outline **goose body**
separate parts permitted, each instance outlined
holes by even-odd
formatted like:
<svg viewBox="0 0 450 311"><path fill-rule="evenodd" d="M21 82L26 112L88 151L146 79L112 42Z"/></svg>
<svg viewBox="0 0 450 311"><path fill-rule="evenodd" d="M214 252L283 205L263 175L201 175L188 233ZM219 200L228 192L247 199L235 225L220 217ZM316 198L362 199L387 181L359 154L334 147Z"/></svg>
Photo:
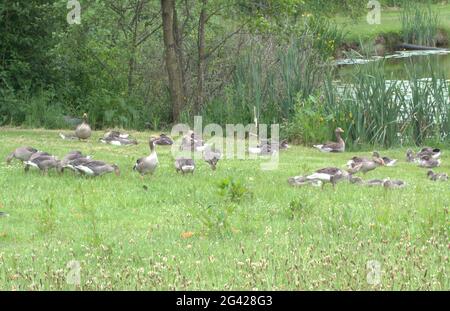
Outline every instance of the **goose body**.
<svg viewBox="0 0 450 311"><path fill-rule="evenodd" d="M209 164L212 170L215 170L218 162L221 158L221 154L220 150L213 148L207 148L205 151L203 156L205 161Z"/></svg>
<svg viewBox="0 0 450 311"><path fill-rule="evenodd" d="M433 158L430 156L422 156L418 161L419 164L418 165L419 167L428 168L432 168L440 166L441 161L442 160Z"/></svg>
<svg viewBox="0 0 450 311"><path fill-rule="evenodd" d="M391 167L396 165L394 164L396 164L398 160L396 159L392 159L388 157L384 156L386 157L382 157L385 167L386 166Z"/></svg>
<svg viewBox="0 0 450 311"><path fill-rule="evenodd" d="M383 180L383 184L382 184L385 189L396 188L402 188L406 186L406 184L404 181L400 180L391 180L388 178L387 178Z"/></svg>
<svg viewBox="0 0 450 311"><path fill-rule="evenodd" d="M118 166L114 164L108 164L102 161L94 161L93 160L80 164L74 166L75 169L82 174L85 174L89 176L100 176L109 173L114 172L117 176L120 175L120 170Z"/></svg>
<svg viewBox="0 0 450 311"><path fill-rule="evenodd" d="M81 139L84 140L88 139L91 135L92 131L90 126L87 122L87 115L88 114L84 113L83 118L83 122L76 127L75 132L76 137L78 137L81 141Z"/></svg>
<svg viewBox="0 0 450 311"><path fill-rule="evenodd" d="M427 176L430 180L435 181L447 181L448 179L448 175L445 173L435 173L431 170L430 169L427 173Z"/></svg>
<svg viewBox="0 0 450 311"><path fill-rule="evenodd" d="M25 162L26 165L29 166L35 167L44 172L44 173L48 172L48 170L55 168L55 169L59 169L61 164L61 161L57 160L57 158L53 156L49 155L41 155ZM28 170L26 167L26 171Z"/></svg>
<svg viewBox="0 0 450 311"><path fill-rule="evenodd" d="M351 178L349 173L347 171L334 167L326 167L328 168L323 168L316 171L312 174L306 176L306 179L311 180L318 180L322 182L323 183L322 185L327 182L331 183L334 186L338 182L342 180L348 180Z"/></svg>
<svg viewBox="0 0 450 311"><path fill-rule="evenodd" d="M22 146L24 147L19 147L14 150L6 159L6 163L9 165L13 159L17 159L23 162L28 161L30 158L34 153L38 152L38 150L32 147L26 146Z"/></svg>
<svg viewBox="0 0 450 311"><path fill-rule="evenodd" d="M377 186L382 186L383 184L383 180L379 179L373 179L369 180L364 183L365 185L370 187Z"/></svg>
<svg viewBox="0 0 450 311"><path fill-rule="evenodd" d="M155 147L155 142L156 144L157 139L153 138L149 140L150 153L147 157L139 158L136 162L133 168L133 170L138 171L141 175L142 176L149 173L153 174L156 169L158 165L158 159Z"/></svg>
<svg viewBox="0 0 450 311"><path fill-rule="evenodd" d="M344 132L344 130L340 128L337 128L335 131L337 142L328 142L324 144L316 145L312 146L315 148L321 151L322 152L344 152L345 150L345 143L340 134Z"/></svg>
<svg viewBox="0 0 450 311"><path fill-rule="evenodd" d="M117 146L132 145L137 145L138 143L135 139L127 138L123 138L118 136L114 137L115 136L109 136L111 137L101 138L99 140L100 142Z"/></svg>
<svg viewBox="0 0 450 311"><path fill-rule="evenodd" d="M307 178L306 176L293 176L295 177L291 177L288 179L288 183L292 186L298 187L306 185L310 185L319 187L323 185L323 183L321 180L315 179L312 180Z"/></svg>
<svg viewBox="0 0 450 311"><path fill-rule="evenodd" d="M185 151L204 151L206 148L203 141L201 137L197 135L191 130L184 136L183 135L182 141L180 146L180 150Z"/></svg>
<svg viewBox="0 0 450 311"><path fill-rule="evenodd" d="M435 159L437 159L441 156L441 152L440 149L436 148L424 147L426 148L422 148L416 155L416 157L420 159L425 156Z"/></svg>
<svg viewBox="0 0 450 311"><path fill-rule="evenodd" d="M376 169L377 167L385 165L383 160L377 152L374 152L371 160L368 159L363 157L354 157L350 160L347 163L347 167L349 168L349 172L354 173L356 173L360 171L364 173L364 174L368 172L369 171Z"/></svg>
<svg viewBox="0 0 450 311"><path fill-rule="evenodd" d="M65 155L63 159L61 160L60 171L63 172L65 168L69 168L75 171L75 169L73 165L75 163L81 164L81 162L75 160L83 159L80 161L86 161L86 162L90 161L90 157L89 156L85 156L79 151L70 151L69 153Z"/></svg>
<svg viewBox="0 0 450 311"><path fill-rule="evenodd" d="M161 133L158 140L156 142L157 145L171 145L173 144L173 140L170 137L163 133Z"/></svg>
<svg viewBox="0 0 450 311"><path fill-rule="evenodd" d="M188 173L192 173L193 175L195 168L195 164L194 160L190 158L181 157L176 159L174 164L177 172L181 172L183 174Z"/></svg>

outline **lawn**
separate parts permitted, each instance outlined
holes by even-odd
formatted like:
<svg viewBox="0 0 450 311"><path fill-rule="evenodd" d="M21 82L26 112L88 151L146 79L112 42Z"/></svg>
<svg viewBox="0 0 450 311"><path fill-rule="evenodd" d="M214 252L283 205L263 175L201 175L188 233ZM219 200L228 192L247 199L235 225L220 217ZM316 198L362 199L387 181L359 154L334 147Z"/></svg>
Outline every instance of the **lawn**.
<svg viewBox="0 0 450 311"><path fill-rule="evenodd" d="M181 176L175 172L169 147L158 146L160 165L155 175L141 180L131 168L137 158L148 154L147 139L150 133L131 132L140 142L138 146L118 147L96 142L102 133L96 131L89 142L62 141L56 131L11 129L2 128L0 132L1 142L0 157L4 159L12 150L21 145L30 145L61 157L70 150L78 149L98 159L118 163L122 173L119 177L111 174L96 178L84 178L67 171L60 177L55 171L44 177L37 171L24 172L19 161L8 167L2 159L0 166L0 210L11 215L0 219L0 290L57 289L107 290L112 289L149 290L221 290L309 290L314 289L363 290L449 290L449 230L450 182L431 182L426 177L426 170L404 161L405 149L384 150L381 154L400 159L397 167L383 167L369 173L364 178L399 178L408 182L405 189L368 188L358 185L339 183L334 190L329 184L323 189L312 187L295 188L288 185L286 178L327 166L343 166L353 153L325 154L309 148L295 146L281 153L279 169L271 171L260 170L261 160L221 160L216 171L211 171L206 163L198 161L195 175ZM252 193L234 202L218 192L218 183L229 177L241 182ZM81 286L68 284L69 261L79 261L81 270ZM378 261L381 269L380 282L371 282L368 261ZM437 171L450 173L450 150L443 150L443 164Z"/></svg>
<svg viewBox="0 0 450 311"><path fill-rule="evenodd" d="M364 42L368 40L372 40L380 34L385 33L395 33L400 34L402 29L401 20L401 9L397 8L381 8L381 24L370 24L367 22L366 15L361 16L355 19L349 18L351 17L341 15L334 18L337 24L343 28L347 33L347 40L351 42L359 42L360 39ZM438 12L439 16L440 24L439 28L443 29L448 34L450 34L450 4L434 4L432 7L433 11Z"/></svg>

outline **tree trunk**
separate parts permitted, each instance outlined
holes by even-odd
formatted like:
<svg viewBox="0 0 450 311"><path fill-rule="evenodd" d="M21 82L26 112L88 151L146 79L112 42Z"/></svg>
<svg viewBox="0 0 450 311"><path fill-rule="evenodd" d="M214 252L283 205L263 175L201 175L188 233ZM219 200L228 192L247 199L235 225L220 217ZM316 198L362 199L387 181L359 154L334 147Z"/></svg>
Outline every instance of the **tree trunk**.
<svg viewBox="0 0 450 311"><path fill-rule="evenodd" d="M206 15L206 8L207 0L202 0L202 6L199 19L198 30L198 53L197 76L197 89L196 110L195 108L196 113L199 113L203 107L204 99L203 89L204 85L204 73L205 51L205 25L207 16Z"/></svg>
<svg viewBox="0 0 450 311"><path fill-rule="evenodd" d="M165 59L169 82L169 86L172 104L172 118L173 122L178 122L180 117L180 113L183 106L184 97L183 90L181 70L178 62L176 50L175 38L173 24L174 26L174 16L175 4L174 0L161 0L162 17L163 25L163 33L165 49Z"/></svg>

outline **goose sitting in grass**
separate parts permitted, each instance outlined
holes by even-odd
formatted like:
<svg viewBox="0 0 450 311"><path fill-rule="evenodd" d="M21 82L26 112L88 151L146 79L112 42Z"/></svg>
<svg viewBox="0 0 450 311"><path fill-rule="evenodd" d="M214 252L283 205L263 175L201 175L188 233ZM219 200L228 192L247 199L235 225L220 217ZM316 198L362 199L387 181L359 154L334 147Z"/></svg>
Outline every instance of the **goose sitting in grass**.
<svg viewBox="0 0 450 311"><path fill-rule="evenodd" d="M158 141L158 138L152 137L149 140L150 153L148 156L144 157L138 159L132 169L140 173L141 177L149 173L153 174L159 164L155 146L157 141Z"/></svg>
<svg viewBox="0 0 450 311"><path fill-rule="evenodd" d="M280 150L285 150L289 148L289 146L287 142L287 140L282 140L281 142L273 141L270 139L266 140L262 140L260 144L256 147L249 147L249 153L253 154L266 155L270 155Z"/></svg>
<svg viewBox="0 0 450 311"><path fill-rule="evenodd" d="M134 139L129 138L125 138L118 136L107 136L109 137L100 138L99 141L106 144L109 144L117 146L132 145L136 145L139 143Z"/></svg>
<svg viewBox="0 0 450 311"><path fill-rule="evenodd" d="M426 156L422 156L418 161L419 165L418 165L419 167L428 168L432 168L440 166L442 160L433 158L431 156L425 155Z"/></svg>
<svg viewBox="0 0 450 311"><path fill-rule="evenodd" d="M370 179L372 180L368 180L364 182L364 185L371 187L376 186L382 186L383 184L383 180L381 179Z"/></svg>
<svg viewBox="0 0 450 311"><path fill-rule="evenodd" d="M47 174L49 170L54 168L55 169L59 171L61 166L61 161L56 158L55 156L44 154L36 157L30 157L30 160L26 161L25 164L26 164L25 171L28 171L29 166L30 167L35 167L45 174Z"/></svg>
<svg viewBox="0 0 450 311"><path fill-rule="evenodd" d="M209 164L212 170L215 170L218 162L221 158L221 154L220 150L219 150L214 147L210 147L208 146L204 152L203 155L204 160Z"/></svg>
<svg viewBox="0 0 450 311"><path fill-rule="evenodd" d="M360 171L361 171L365 174L369 171L376 169L377 167L385 165L383 160L380 156L378 152L373 152L372 159L370 160L366 158L362 157L358 157L354 156L352 159L347 162L347 166L349 170L350 173L356 173Z"/></svg>
<svg viewBox="0 0 450 311"><path fill-rule="evenodd" d="M321 180L315 179L311 180L309 179L305 176L296 176L288 178L288 183L292 186L298 187L306 185L310 185L318 187L320 187L324 184L323 183Z"/></svg>
<svg viewBox="0 0 450 311"><path fill-rule="evenodd" d="M102 161L98 161L92 160L85 163L79 164L74 166L74 167L79 173L84 174L90 176L100 176L109 173L113 172L118 176L120 175L120 171L119 167L115 164L108 164Z"/></svg>
<svg viewBox="0 0 450 311"><path fill-rule="evenodd" d="M33 154L37 152L38 152L38 150L32 147L26 146L22 146L24 147L19 147L14 150L6 159L6 163L9 165L14 158L23 162L28 161Z"/></svg>
<svg viewBox="0 0 450 311"><path fill-rule="evenodd" d="M120 131L112 130L113 131L109 131L104 134L103 138L113 137L124 138L128 138L131 136L127 133L121 133Z"/></svg>
<svg viewBox="0 0 450 311"><path fill-rule="evenodd" d="M398 160L396 159L392 159L386 156L384 156L380 158L383 160L385 166L391 167L396 165L394 164L396 164Z"/></svg>
<svg viewBox="0 0 450 311"><path fill-rule="evenodd" d="M342 180L349 180L351 177L351 173L350 175L347 171L334 167L326 167L328 168L323 168L316 171L312 174L305 177L309 180L318 180L322 182L322 188L324 184L324 183L328 182L332 184L333 188L334 187L336 183Z"/></svg>
<svg viewBox="0 0 450 311"><path fill-rule="evenodd" d="M163 133L161 133L158 140L156 142L157 145L171 145L173 144L173 140L170 137Z"/></svg>
<svg viewBox="0 0 450 311"><path fill-rule="evenodd" d="M448 179L448 175L445 173L435 173L431 170L430 169L427 173L427 176L430 180L435 181L447 181Z"/></svg>
<svg viewBox="0 0 450 311"><path fill-rule="evenodd" d="M404 181L400 180L392 180L389 178L387 178L383 180L383 184L382 184L385 189L400 188L402 188L406 186L406 184Z"/></svg>
<svg viewBox="0 0 450 311"><path fill-rule="evenodd" d="M201 137L197 135L191 130L187 132L187 134L183 136L182 141L180 146L180 150L185 151L204 151L206 147Z"/></svg>
<svg viewBox="0 0 450 311"><path fill-rule="evenodd" d="M193 159L192 158L180 157L181 158L177 158L174 163L175 167L177 173L180 172L183 174L189 173L193 174L195 169L195 163Z"/></svg>
<svg viewBox="0 0 450 311"><path fill-rule="evenodd" d="M337 141L338 142L328 142L324 144L316 145L312 146L315 148L321 151L322 152L344 152L345 150L345 143L341 136L341 134L345 132L344 131L343 129L339 127L340 128L336 128L335 133Z"/></svg>
<svg viewBox="0 0 450 311"><path fill-rule="evenodd" d="M424 147L426 148L422 148L416 155L416 158L420 159L425 156L430 157L434 159L438 159L441 155L441 153L440 149L436 148Z"/></svg>

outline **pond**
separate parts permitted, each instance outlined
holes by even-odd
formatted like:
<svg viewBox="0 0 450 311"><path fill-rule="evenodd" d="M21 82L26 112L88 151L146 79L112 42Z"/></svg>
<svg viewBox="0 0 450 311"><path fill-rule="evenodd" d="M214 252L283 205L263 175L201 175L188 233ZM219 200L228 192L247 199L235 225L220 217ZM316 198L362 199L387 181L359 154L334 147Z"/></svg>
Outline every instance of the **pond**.
<svg viewBox="0 0 450 311"><path fill-rule="evenodd" d="M434 50L432 51L400 51L394 54L383 57L375 57L368 59L345 59L336 61L335 64L339 66L336 77L337 79L346 81L355 71L355 64L363 64L374 61L384 61L384 68L390 80L404 80L408 79L407 66L413 63L418 69L419 78L429 78L430 72L427 67L431 64L438 72L444 75L446 79L450 79L450 50Z"/></svg>

